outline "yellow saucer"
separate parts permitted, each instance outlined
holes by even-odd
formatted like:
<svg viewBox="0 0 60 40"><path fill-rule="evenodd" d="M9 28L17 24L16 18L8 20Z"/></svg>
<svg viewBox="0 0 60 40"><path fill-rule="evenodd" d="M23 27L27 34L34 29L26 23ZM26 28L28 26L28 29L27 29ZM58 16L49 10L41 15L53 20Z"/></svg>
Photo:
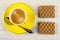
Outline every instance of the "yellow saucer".
<svg viewBox="0 0 60 40"><path fill-rule="evenodd" d="M27 15L27 18L25 23L20 25L28 29L32 29L33 25L34 25L34 21L35 17L34 18L34 13L31 7L26 4L22 3L16 3L11 5L6 9L4 16L4 18L9 17L9 14L11 11L12 10L15 8L21 8L25 10ZM4 21L4 24L7 29L11 32L17 34L21 34L27 32L25 30L16 25L10 25ZM5 20L7 20L6 18Z"/></svg>

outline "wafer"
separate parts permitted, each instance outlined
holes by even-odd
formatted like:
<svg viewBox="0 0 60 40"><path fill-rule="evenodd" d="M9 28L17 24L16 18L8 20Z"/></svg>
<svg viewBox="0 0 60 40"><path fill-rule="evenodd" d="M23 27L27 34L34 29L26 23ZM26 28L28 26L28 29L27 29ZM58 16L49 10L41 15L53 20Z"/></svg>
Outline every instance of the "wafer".
<svg viewBox="0 0 60 40"><path fill-rule="evenodd" d="M38 9L38 16L41 18L55 18L55 6L51 5L49 6L40 6Z"/></svg>
<svg viewBox="0 0 60 40"><path fill-rule="evenodd" d="M38 30L39 34L55 34L55 22L39 22L38 25Z"/></svg>

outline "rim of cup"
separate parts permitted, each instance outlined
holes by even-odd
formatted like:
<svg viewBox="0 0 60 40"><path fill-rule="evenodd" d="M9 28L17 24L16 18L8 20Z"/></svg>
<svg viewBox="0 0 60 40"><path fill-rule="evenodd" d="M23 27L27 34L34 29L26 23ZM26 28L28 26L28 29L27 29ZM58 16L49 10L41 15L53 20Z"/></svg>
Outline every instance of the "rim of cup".
<svg viewBox="0 0 60 40"><path fill-rule="evenodd" d="M27 16L26 11L22 8L16 8L12 9L9 15L9 19L11 23L15 25L19 25L25 23L27 18ZM12 12L17 9L18 9L19 9L23 11L25 15L25 19L22 23L18 24L14 23L11 18Z"/></svg>

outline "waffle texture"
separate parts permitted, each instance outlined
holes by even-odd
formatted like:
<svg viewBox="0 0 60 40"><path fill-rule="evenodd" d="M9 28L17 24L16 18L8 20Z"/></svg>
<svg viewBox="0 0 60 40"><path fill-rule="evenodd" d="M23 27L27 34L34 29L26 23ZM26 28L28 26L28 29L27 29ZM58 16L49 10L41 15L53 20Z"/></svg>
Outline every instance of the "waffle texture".
<svg viewBox="0 0 60 40"><path fill-rule="evenodd" d="M41 18L55 18L55 6L51 5L49 6L40 6L38 9L39 13L38 11L38 16Z"/></svg>
<svg viewBox="0 0 60 40"><path fill-rule="evenodd" d="M55 22L39 22L38 25L38 30L39 34L55 34Z"/></svg>

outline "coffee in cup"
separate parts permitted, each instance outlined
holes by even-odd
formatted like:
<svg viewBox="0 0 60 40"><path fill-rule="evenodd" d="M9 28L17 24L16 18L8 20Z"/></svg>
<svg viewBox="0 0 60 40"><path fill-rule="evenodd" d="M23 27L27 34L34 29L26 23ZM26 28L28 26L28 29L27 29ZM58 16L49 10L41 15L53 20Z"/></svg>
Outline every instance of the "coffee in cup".
<svg viewBox="0 0 60 40"><path fill-rule="evenodd" d="M12 10L9 17L11 22L11 23L16 24L20 24L25 22L26 18L26 12L22 9L17 8L17 9Z"/></svg>

